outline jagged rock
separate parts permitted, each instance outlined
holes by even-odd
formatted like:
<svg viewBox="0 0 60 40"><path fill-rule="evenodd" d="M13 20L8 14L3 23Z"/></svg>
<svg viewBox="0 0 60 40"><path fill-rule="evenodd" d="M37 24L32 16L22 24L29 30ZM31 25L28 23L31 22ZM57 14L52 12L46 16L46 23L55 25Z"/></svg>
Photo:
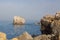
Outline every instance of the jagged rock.
<svg viewBox="0 0 60 40"><path fill-rule="evenodd" d="M44 16L41 20L41 30L42 34L54 34L56 36L52 36L51 40L59 40L60 30L60 12L58 12L54 15L56 16L48 16L50 15Z"/></svg>
<svg viewBox="0 0 60 40"><path fill-rule="evenodd" d="M33 40L32 36L26 32L23 33L23 34L18 37L18 40Z"/></svg>
<svg viewBox="0 0 60 40"><path fill-rule="evenodd" d="M13 23L14 24L24 24L25 23L25 19L19 16L14 16Z"/></svg>
<svg viewBox="0 0 60 40"><path fill-rule="evenodd" d="M51 23L52 31L53 33L57 33L57 31L60 35L60 20L55 20Z"/></svg>
<svg viewBox="0 0 60 40"><path fill-rule="evenodd" d="M52 32L52 28L49 26L51 26L51 22L55 20L53 19L56 17L49 15L47 15L43 17L40 22L41 22L41 30L42 34L50 34Z"/></svg>
<svg viewBox="0 0 60 40"><path fill-rule="evenodd" d="M59 40L59 39L56 35L52 34L46 35L47 34L44 34L40 35L34 38L34 40Z"/></svg>
<svg viewBox="0 0 60 40"><path fill-rule="evenodd" d="M18 38L12 38L14 39L10 39L13 40L18 40Z"/></svg>
<svg viewBox="0 0 60 40"><path fill-rule="evenodd" d="M51 40L51 35L40 35L36 37L35 36L34 40Z"/></svg>
<svg viewBox="0 0 60 40"><path fill-rule="evenodd" d="M58 12L55 14L55 17L58 21L60 18L60 12Z"/></svg>
<svg viewBox="0 0 60 40"><path fill-rule="evenodd" d="M41 25L42 23L45 27L46 26L54 20L54 16L50 15L48 15L44 16L41 20Z"/></svg>
<svg viewBox="0 0 60 40"><path fill-rule="evenodd" d="M1 32L0 33L0 40L7 40L6 35L5 33Z"/></svg>

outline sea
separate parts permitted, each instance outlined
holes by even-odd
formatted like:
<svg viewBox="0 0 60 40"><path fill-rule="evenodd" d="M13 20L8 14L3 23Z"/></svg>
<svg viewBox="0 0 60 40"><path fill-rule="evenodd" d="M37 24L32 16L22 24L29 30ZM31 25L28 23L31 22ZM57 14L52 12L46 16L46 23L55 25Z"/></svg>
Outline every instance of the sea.
<svg viewBox="0 0 60 40"><path fill-rule="evenodd" d="M13 25L13 22L11 21L0 21L0 32L4 32L7 36L7 39L11 39L18 36L22 35L22 33L27 32L31 35L40 35L41 33L40 29L40 25L38 25L34 22L33 21L29 22L31 21L25 23L24 25Z"/></svg>

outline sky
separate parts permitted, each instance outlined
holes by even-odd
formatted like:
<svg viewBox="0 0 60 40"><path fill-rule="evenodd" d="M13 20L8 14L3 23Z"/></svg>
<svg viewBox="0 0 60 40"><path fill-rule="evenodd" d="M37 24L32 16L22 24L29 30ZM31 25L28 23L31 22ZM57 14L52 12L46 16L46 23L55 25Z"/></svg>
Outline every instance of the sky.
<svg viewBox="0 0 60 40"><path fill-rule="evenodd" d="M16 16L22 16L23 17L27 20L36 20L34 21L39 20L43 17L43 16L48 14L52 14L52 15L59 11L60 11L60 0L0 0L0 20L13 20L13 17Z"/></svg>

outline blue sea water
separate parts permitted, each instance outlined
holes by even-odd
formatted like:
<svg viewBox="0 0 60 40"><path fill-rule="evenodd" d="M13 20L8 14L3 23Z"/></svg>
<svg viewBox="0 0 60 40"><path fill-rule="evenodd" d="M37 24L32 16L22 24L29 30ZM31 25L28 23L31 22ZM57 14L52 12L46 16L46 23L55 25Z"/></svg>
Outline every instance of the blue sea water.
<svg viewBox="0 0 60 40"><path fill-rule="evenodd" d="M20 35L26 31L27 32L32 35L37 35L41 34L40 29L40 25L37 25L33 22L28 22L24 24L26 25L13 25L12 21L0 21L0 32L2 32L6 33L8 39L10 39Z"/></svg>

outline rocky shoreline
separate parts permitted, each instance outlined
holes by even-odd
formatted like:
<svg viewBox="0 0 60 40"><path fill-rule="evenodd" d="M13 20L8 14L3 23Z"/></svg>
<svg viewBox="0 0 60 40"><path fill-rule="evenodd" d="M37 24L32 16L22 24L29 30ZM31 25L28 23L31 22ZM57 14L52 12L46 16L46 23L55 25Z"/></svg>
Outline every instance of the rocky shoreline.
<svg viewBox="0 0 60 40"><path fill-rule="evenodd" d="M9 40L60 40L60 12L58 12L54 15L49 15L43 16L43 18L41 20L39 24L41 24L41 29L40 29L42 34L35 37L33 34L33 36L31 35L27 32L25 32L19 36L16 37ZM8 40L5 33L1 32L0 33L0 40ZM23 23L24 25L25 21L24 18L23 21L19 21L21 22L17 21L18 20L22 20L22 19L18 17L18 19L13 19L16 20L14 23L16 24L20 24Z"/></svg>

